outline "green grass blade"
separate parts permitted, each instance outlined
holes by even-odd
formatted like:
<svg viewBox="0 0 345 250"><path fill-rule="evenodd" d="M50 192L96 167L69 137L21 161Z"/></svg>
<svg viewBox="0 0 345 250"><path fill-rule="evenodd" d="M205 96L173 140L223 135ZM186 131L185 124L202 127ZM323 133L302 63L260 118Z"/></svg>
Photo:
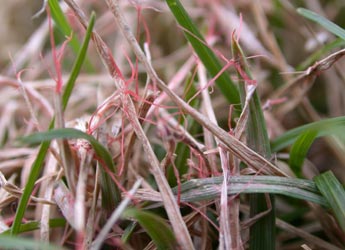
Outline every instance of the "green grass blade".
<svg viewBox="0 0 345 250"><path fill-rule="evenodd" d="M343 187L331 171L326 172L314 178L315 183L320 191L331 206L333 213L344 233L345 231L345 191Z"/></svg>
<svg viewBox="0 0 345 250"><path fill-rule="evenodd" d="M317 131L309 130L299 136L293 145L290 152L290 156L289 163L290 167L297 177L301 178L302 176L302 169L304 160L308 152L310 147L314 141L317 135Z"/></svg>
<svg viewBox="0 0 345 250"><path fill-rule="evenodd" d="M160 217L152 213L146 211L142 211L135 208L130 208L125 210L122 216L125 218L137 220L139 223L145 230L151 238L155 244L157 248L162 250L171 249L176 249L176 241L172 230L164 220Z"/></svg>
<svg viewBox="0 0 345 250"><path fill-rule="evenodd" d="M20 139L20 141L24 143L31 144L39 143L53 140L54 139L72 139L81 138L87 140L92 146L95 152L99 159L107 165L111 172L115 173L115 167L113 162L112 157L106 148L101 144L93 137L79 130L71 128L64 128L60 129L52 130L46 132L36 133ZM103 174L101 186L103 201L104 206L109 212L113 210L121 198L120 193L116 185L109 175L108 175L104 169Z"/></svg>
<svg viewBox="0 0 345 250"><path fill-rule="evenodd" d="M48 130L50 131L35 133L30 135L22 138L19 140L23 143L29 144L33 144L50 141L54 139L75 139L80 138L89 141L98 157L104 161L107 165L111 171L115 172L115 167L111 156L107 149L102 146L95 138L79 130L71 128L61 128L63 129Z"/></svg>
<svg viewBox="0 0 345 250"><path fill-rule="evenodd" d="M64 111L66 107L71 94L73 89L74 89L75 82L79 74L86 57L87 51L95 21L95 14L96 13L92 12L89 23L89 25L86 31L85 37L79 52L72 68L72 70L66 85L64 92L62 96L62 103L63 109Z"/></svg>
<svg viewBox="0 0 345 250"><path fill-rule="evenodd" d="M41 144L40 148L29 175L27 183L25 186L23 194L20 199L15 217L11 229L11 234L14 235L18 234L20 230L21 221L24 216L27 205L35 183L41 171L42 166L46 155L50 145L50 141L46 141ZM90 35L93 28L94 22L95 17L93 16L90 21L82 47L77 56L76 61L72 69L71 74L63 94L62 100L63 104L63 110L65 110L70 96L74 87L75 81L80 71L81 64L85 58L86 50L88 46L90 39ZM54 126L54 117L49 125L49 129L52 129Z"/></svg>
<svg viewBox="0 0 345 250"><path fill-rule="evenodd" d="M74 32L73 31L68 22L59 4L58 0L48 0L49 8L50 8L52 17L56 25L60 31L64 36L70 36ZM81 46L78 40L75 35L73 35L70 42L69 41L70 46L75 54L78 54L80 50ZM91 61L86 60L86 65L89 71L92 71L92 66L90 62Z"/></svg>
<svg viewBox="0 0 345 250"><path fill-rule="evenodd" d="M4 250L6 249L13 250L60 250L67 249L60 246L56 246L46 243L35 241L29 239L23 238L17 237L19 236L4 235L0 235L0 248Z"/></svg>
<svg viewBox="0 0 345 250"><path fill-rule="evenodd" d="M50 142L46 142L42 143L36 158L32 166L32 168L26 184L22 195L19 201L18 207L16 213L13 223L11 227L11 235L16 235L20 232L21 222L24 216L29 199L34 187L36 181L40 173L45 157L50 145ZM54 125L54 122L50 123Z"/></svg>
<svg viewBox="0 0 345 250"><path fill-rule="evenodd" d="M345 41L339 38L336 39L324 45L318 50L314 52L309 56L300 64L296 67L296 71L301 71L306 69L311 65L321 58L322 55L329 53L336 48L337 48L341 47L345 45Z"/></svg>
<svg viewBox="0 0 345 250"><path fill-rule="evenodd" d="M32 221L24 224L21 224L19 233L29 232L32 231L40 229L40 225L41 223L37 221ZM64 227L66 224L66 220L62 218L58 218L56 219L50 219L49 222L49 227L51 228ZM10 229L1 233L2 235L6 235L11 233L11 231Z"/></svg>
<svg viewBox="0 0 345 250"><path fill-rule="evenodd" d="M69 36L71 35L73 31L65 17L65 16L57 0L49 0L48 2L51 12L52 17L59 30L61 31L64 36ZM76 53L79 51L80 47L79 41L77 39L74 35L71 39L70 43L72 50Z"/></svg>
<svg viewBox="0 0 345 250"><path fill-rule="evenodd" d="M336 36L344 40L345 40L345 30L336 24L330 21L324 17L314 12L307 9L302 8L298 8L297 11L298 13L308 19L313 21L317 23L323 27Z"/></svg>
<svg viewBox="0 0 345 250"><path fill-rule="evenodd" d="M317 132L317 137L319 137L334 134L343 133L345 126L345 116L341 116L343 117L338 117L334 118L326 119L298 127L294 129L290 130L277 138L272 142L271 146L272 152L276 152L284 148L293 144L301 134L311 130Z"/></svg>
<svg viewBox="0 0 345 250"><path fill-rule="evenodd" d="M190 155L190 150L188 146L183 142L179 142L176 147L175 152L176 157L175 161L175 165L177 169L180 178L185 174L186 174L189 168L187 161ZM196 134L196 131L200 128L199 124L195 122L196 121L189 116L185 116L187 117L181 115L179 120L180 125L184 125L185 121L188 126L187 130L192 134ZM185 83L184 98L187 102L197 93L197 90L192 79L187 81L187 85ZM175 186L177 184L177 180L175 174L174 169L172 166L167 169L167 177L168 181L171 186ZM200 100L196 98L189 102L189 103L193 108L198 109L200 105Z"/></svg>
<svg viewBox="0 0 345 250"><path fill-rule="evenodd" d="M240 193L255 194L269 193L274 194L278 194L290 197L309 201L326 207L330 206L325 198L323 197L313 181L304 179L291 178L274 176L231 176L228 180L228 194L236 195ZM182 184L181 187L181 201L186 202L195 202L213 200L219 198L223 177L219 176L220 177L215 177L200 179L193 179ZM179 190L176 186L173 191L176 196Z"/></svg>
<svg viewBox="0 0 345 250"><path fill-rule="evenodd" d="M166 0L169 7L179 25L183 27L185 36L192 46L198 56L211 76L214 77L221 71L222 67L219 61L214 53L210 48L205 45L204 39L201 34L198 30L179 0ZM217 78L216 83L222 93L227 99L230 103L234 104L238 104L240 101L238 91L227 73L224 72Z"/></svg>
<svg viewBox="0 0 345 250"><path fill-rule="evenodd" d="M125 229L121 237L121 241L125 243L127 243L132 235L135 229L136 228L138 223L136 222L130 222L128 226Z"/></svg>
<svg viewBox="0 0 345 250"><path fill-rule="evenodd" d="M250 250L275 250L275 217L274 198L271 194L270 198L272 207L269 208L264 194L252 194L250 197L250 216L252 217L271 208L269 213L257 221L250 229ZM265 120L263 114L259 97L255 89L252 97L249 102L249 114L248 121L246 125L246 132L247 144L254 150L266 158L270 158L271 154L270 143L268 137ZM232 52L234 60L236 60L249 79L253 79L245 56L237 40L233 36L232 41ZM243 81L239 81L239 87L242 105L242 109L244 108L246 101L246 93L245 86L249 85L243 75L238 70L238 77Z"/></svg>
<svg viewBox="0 0 345 250"><path fill-rule="evenodd" d="M271 154L270 144L268 136L267 131L265 120L263 114L259 97L256 90L255 90L249 103L249 115L246 134L247 140L248 145L257 152L264 156L264 157L269 158ZM241 68L246 74L249 79L253 79L250 69L245 56L240 46L234 37L232 40L232 52L234 60L238 61ZM241 74L237 73L240 80L238 84L240 92L242 107L243 108L245 101L246 95L245 91L246 79L243 79Z"/></svg>
<svg viewBox="0 0 345 250"><path fill-rule="evenodd" d="M284 177L274 176L267 176L263 175L263 176L258 175L254 176L242 175L237 176L229 176L229 185L246 184L256 184L261 185L261 184L286 187L288 191L289 187L293 187L310 192L317 194L321 194L313 181L306 179L301 179ZM185 192L191 189L197 189L202 187L206 187L210 185L217 185L222 184L223 180L223 176L217 176L219 177L214 177L198 179L194 179L184 182L181 186L181 192ZM178 190L176 186L172 190L176 195Z"/></svg>

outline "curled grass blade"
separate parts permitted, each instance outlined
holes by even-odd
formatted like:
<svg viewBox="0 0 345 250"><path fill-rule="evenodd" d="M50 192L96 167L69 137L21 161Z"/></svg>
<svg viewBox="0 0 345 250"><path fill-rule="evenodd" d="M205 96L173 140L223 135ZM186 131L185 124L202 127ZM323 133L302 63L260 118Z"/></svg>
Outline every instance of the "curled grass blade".
<svg viewBox="0 0 345 250"><path fill-rule="evenodd" d="M182 5L179 0L166 0L167 3L172 13L179 24L179 25L183 27L185 36L208 71L213 78L222 70L222 66L214 53L206 44L205 40L195 25ZM233 83L229 76L225 71L216 79L216 83L222 93L227 99L230 103L234 104L238 104L240 100L237 88Z"/></svg>
<svg viewBox="0 0 345 250"><path fill-rule="evenodd" d="M46 132L36 133L20 139L21 142L29 144L33 144L43 142L50 141L54 139L74 139L81 138L87 140L92 146L99 160L103 163L109 168L111 172L115 173L115 167L113 162L112 157L106 148L99 142L93 137L79 130L71 128L65 128L52 130ZM120 193L117 187L112 179L108 178L108 174L104 171L103 174L107 175L102 178L101 186L104 205L108 210L113 209L120 198Z"/></svg>
<svg viewBox="0 0 345 250"><path fill-rule="evenodd" d="M304 160L308 152L310 147L314 141L317 135L316 131L311 130L303 133L297 138L291 149L289 163L290 167L297 177L301 178L302 176L302 168Z"/></svg>
<svg viewBox="0 0 345 250"><path fill-rule="evenodd" d="M302 8L298 8L297 11L299 14L312 21L317 23L323 27L336 36L344 40L345 40L345 30L336 24L330 21L326 18L314 12L307 9Z"/></svg>
<svg viewBox="0 0 345 250"><path fill-rule="evenodd" d="M35 182L37 179L41 171L42 165L50 145L50 141L46 141L41 144L40 148L29 175L27 183L25 186L23 194L19 202L17 210L11 229L11 234L14 235L18 234L20 230L20 225L26 209L29 199L34 187ZM94 25L95 19L95 15L92 15L83 43L81 50L78 53L76 61L71 71L71 75L69 79L66 87L63 93L62 101L63 109L64 111L66 107L73 89L75 81L79 73L84 60L88 45L90 40L90 36ZM53 118L49 125L49 129L53 129L55 119Z"/></svg>
<svg viewBox="0 0 345 250"><path fill-rule="evenodd" d="M111 156L107 149L102 146L95 138L79 130L71 128L63 128L61 129L57 129L44 132L37 133L21 138L20 141L27 144L34 144L53 140L54 139L75 139L80 138L89 141L98 157L104 161L110 169L111 171L115 172L115 167Z"/></svg>
<svg viewBox="0 0 345 250"><path fill-rule="evenodd" d="M152 213L134 208L126 209L122 215L124 218L137 220L139 223L145 230L154 242L157 248L161 250L170 249L176 249L176 241L173 233L171 229L165 221L160 217Z"/></svg>
<svg viewBox="0 0 345 250"><path fill-rule="evenodd" d="M343 187L331 171L328 171L324 173L315 177L314 180L317 187L328 202L331 208L336 219L345 234L345 191Z"/></svg>
<svg viewBox="0 0 345 250"><path fill-rule="evenodd" d="M290 130L277 138L272 142L271 147L273 152L276 152L280 150L293 144L301 134L311 130L317 132L316 138L323 136L335 134L342 133L345 127L345 116L341 116L343 117L339 117L327 119L301 126L294 129Z"/></svg>

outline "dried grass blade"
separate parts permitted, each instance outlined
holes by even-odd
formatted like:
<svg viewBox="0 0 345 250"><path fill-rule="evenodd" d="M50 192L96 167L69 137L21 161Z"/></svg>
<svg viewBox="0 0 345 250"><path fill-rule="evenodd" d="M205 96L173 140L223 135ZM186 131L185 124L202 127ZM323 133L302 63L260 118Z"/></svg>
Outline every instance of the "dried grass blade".
<svg viewBox="0 0 345 250"><path fill-rule="evenodd" d="M228 154L224 148L219 147L220 143L219 139L216 136L214 139L218 148L223 177L223 182L221 190L220 205L219 228L220 226L219 239L219 249L230 249L237 240L240 233L239 231L235 231L230 228L230 210L236 209L236 207L229 208L228 196L227 189L227 182L229 174L229 158ZM203 103L206 114L210 119L213 123L217 124L216 116L212 107L212 104L210 96L207 90L207 84L205 67L199 64L198 75L202 91ZM234 216L232 223L234 222L239 224L239 214ZM234 248L238 248L237 244Z"/></svg>
<svg viewBox="0 0 345 250"><path fill-rule="evenodd" d="M130 202L132 197L140 186L142 181L142 179L138 179L135 183L132 188L128 193L126 197L119 205L116 210L115 209L105 225L104 226L99 233L97 237L92 243L90 249L93 250L97 250L101 248L103 242L106 238L108 234L112 227L121 216L121 215L126 208Z"/></svg>
<svg viewBox="0 0 345 250"><path fill-rule="evenodd" d="M328 250L340 250L342 249L326 241L307 232L306 231L287 223L283 220L277 219L276 222L277 227L281 229L297 236L298 237L302 238L311 243L318 246Z"/></svg>

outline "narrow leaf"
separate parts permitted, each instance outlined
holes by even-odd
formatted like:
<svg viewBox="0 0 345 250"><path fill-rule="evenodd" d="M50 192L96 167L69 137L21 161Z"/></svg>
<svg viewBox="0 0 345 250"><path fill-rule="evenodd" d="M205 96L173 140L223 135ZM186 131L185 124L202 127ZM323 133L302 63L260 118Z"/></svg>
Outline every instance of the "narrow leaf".
<svg viewBox="0 0 345 250"><path fill-rule="evenodd" d="M52 17L58 29L64 36L68 37L72 35L71 40L69 44L75 54L78 54L81 48L80 42L78 40L74 34L73 36L73 31L66 18L59 4L58 0L48 0L49 7L51 11ZM87 58L85 61L86 66L89 71L93 71L93 67L91 63Z"/></svg>
<svg viewBox="0 0 345 250"><path fill-rule="evenodd" d="M91 144L97 155L99 157L107 164L111 171L115 172L115 167L110 154L107 149L102 146L95 138L79 130L71 128L63 128L59 129L51 130L44 132L35 133L31 135L21 138L20 141L27 144L32 144L50 141L54 139L74 139L81 138L87 140Z"/></svg>
<svg viewBox="0 0 345 250"><path fill-rule="evenodd" d="M264 193L264 192L284 195L290 197L310 201L326 207L329 206L328 202L323 197L313 181L305 179L290 178L274 176L230 176L228 180L228 194L249 193ZM181 200L187 202L203 201L208 200L213 200L219 197L222 183L224 178L220 176L218 177L214 177L199 179L193 179L186 182L181 185ZM174 194L177 195L178 189L176 186L173 190Z"/></svg>
<svg viewBox="0 0 345 250"><path fill-rule="evenodd" d="M291 149L290 154L289 164L292 170L296 175L296 176L301 178L302 176L302 169L304 160L308 152L310 147L315 139L317 135L317 131L309 130L299 136L293 145Z"/></svg>
<svg viewBox="0 0 345 250"><path fill-rule="evenodd" d="M64 111L66 107L71 94L73 89L74 89L75 82L81 70L81 68L86 57L88 47L92 32L95 22L95 13L93 12L92 11L91 15L88 28L87 28L84 40L76 59L74 63L68 80L62 97L62 103L63 109Z"/></svg>
<svg viewBox="0 0 345 250"><path fill-rule="evenodd" d="M187 144L183 142L179 142L176 147L175 152L176 157L175 161L175 165L178 171L180 177L186 174L189 168L187 162L188 158L190 155L190 150ZM186 101L190 103L193 108L198 109L200 105L199 99L196 98L189 102L190 98L192 98L197 92L193 79L190 79L188 84L185 84L184 96ZM192 134L199 128L199 124L193 119L189 116L181 115L179 119L182 126L184 122L188 126L187 130ZM173 167L169 167L167 171L167 178L170 185L173 186L177 184L177 180L174 171Z"/></svg>
<svg viewBox="0 0 345 250"><path fill-rule="evenodd" d="M72 139L81 138L87 140L92 146L98 158L102 160L107 166L111 172L115 173L115 167L111 156L107 149L101 144L93 137L79 130L71 128L65 128L52 130L46 132L36 133L20 139L22 143L32 144L49 141L55 139ZM113 209L118 200L120 196L119 190L111 178L107 178L108 175L105 171L104 173L107 177L102 179L101 188L102 186L102 193L104 204L108 210Z"/></svg>
<svg viewBox="0 0 345 250"><path fill-rule="evenodd" d="M328 43L324 45L316 51L314 52L309 56L299 65L296 68L297 71L301 71L307 69L309 66L314 64L317 60L321 60L321 56L326 54L330 54L335 48L343 47L345 44L345 40L343 40L339 38L335 39L335 40Z"/></svg>
<svg viewBox="0 0 345 250"><path fill-rule="evenodd" d="M41 223L37 221L31 221L24 224L21 224L19 233L29 232L32 231L40 229L40 225ZM66 224L66 220L62 218L58 218L56 219L50 219L49 222L49 227L51 228L64 227ZM11 230L10 229L0 233L3 235L5 235L10 234Z"/></svg>
<svg viewBox="0 0 345 250"><path fill-rule="evenodd" d="M317 23L338 37L344 40L345 40L345 30L336 24L330 21L326 18L314 12L307 9L302 8L298 8L297 11L299 14Z"/></svg>
<svg viewBox="0 0 345 250"><path fill-rule="evenodd" d="M145 230L154 242L156 244L157 248L162 250L169 249L176 249L176 241L173 233L171 229L162 218L152 213L147 212L139 210L135 208L130 208L125 210L122 216L125 218L129 219L133 218L139 222L139 223Z"/></svg>
<svg viewBox="0 0 345 250"><path fill-rule="evenodd" d="M26 186L25 186L23 194L20 199L14 220L11 229L11 234L14 235L18 234L20 230L20 225L26 209L29 199L34 187L34 185L41 171L42 165L44 161L50 145L50 141L46 141L41 144L39 151L31 169ZM90 34L93 28L94 22L94 16L90 19L90 24L86 33L87 34L83 42L82 48L79 52L76 61L79 63L75 63L72 69L72 73L63 94L63 110L65 110L77 76L80 71L80 65L85 57L86 49L88 46L90 39ZM49 129L53 129L55 119L53 118L49 125Z"/></svg>
<svg viewBox="0 0 345 250"><path fill-rule="evenodd" d="M345 234L345 191L343 187L331 171L328 171L324 173L315 177L314 180L318 188L330 205L336 219Z"/></svg>
<svg viewBox="0 0 345 250"><path fill-rule="evenodd" d="M35 182L37 179L40 173L45 157L50 145L50 142L45 142L43 143L42 143L36 158L32 166L29 177L25 186L24 191L19 201L18 207L16 213L13 223L11 227L11 235L17 235L20 231L21 222L24 216L29 199L34 187ZM51 122L51 128L53 123L55 122Z"/></svg>
<svg viewBox="0 0 345 250"><path fill-rule="evenodd" d="M48 3L51 11L52 17L59 30L61 31L64 36L69 36L72 34L72 30L67 20L66 19L64 14L57 0L49 0ZM79 42L75 36L74 35L71 39L70 43L71 47L76 54L80 50L80 46Z"/></svg>
<svg viewBox="0 0 345 250"><path fill-rule="evenodd" d="M301 134L311 130L317 132L316 138L323 136L334 134L339 134L343 133L345 126L345 116L340 117L331 118L307 124L288 131L274 140L271 145L273 152L276 152L284 148L293 144Z"/></svg>
<svg viewBox="0 0 345 250"><path fill-rule="evenodd" d="M268 137L265 120L263 114L259 97L255 89L251 97L250 88L254 88L255 84L257 84L253 79L245 56L237 40L232 36L232 53L235 61L239 63L239 68L237 68L238 76L242 81L239 81L239 87L243 112L246 112L249 103L249 115L246 126L246 134L247 144L254 150L266 158L270 158L271 154L270 143ZM274 198L271 194L269 197L271 203L271 207L268 206L265 194L252 194L250 197L250 216L252 217L263 212L270 210L270 212L265 216L259 219L250 229L250 250L275 250L275 217Z"/></svg>
<svg viewBox="0 0 345 250"><path fill-rule="evenodd" d="M179 25L183 27L185 36L190 43L200 59L212 77L214 77L222 70L222 66L214 53L206 44L205 40L195 25L182 5L179 0L166 0L169 7ZM229 76L225 71L216 79L216 83L222 93L227 99L230 103L237 104L240 102L237 88L233 83Z"/></svg>
<svg viewBox="0 0 345 250"><path fill-rule="evenodd" d="M9 235L0 235L0 248L2 249L17 250L59 250L67 249L60 246L56 246L49 244L41 242L35 241L29 239L17 237L18 236L14 237Z"/></svg>

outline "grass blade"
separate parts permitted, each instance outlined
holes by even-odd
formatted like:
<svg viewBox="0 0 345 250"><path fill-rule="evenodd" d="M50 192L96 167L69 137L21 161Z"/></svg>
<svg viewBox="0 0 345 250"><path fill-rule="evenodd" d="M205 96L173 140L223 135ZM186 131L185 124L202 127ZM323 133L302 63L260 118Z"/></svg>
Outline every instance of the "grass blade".
<svg viewBox="0 0 345 250"><path fill-rule="evenodd" d="M200 59L212 77L214 77L222 70L222 66L214 53L210 48L205 45L205 41L201 34L196 27L186 11L182 5L179 0L166 0L169 7L175 18L179 24L181 26L185 29L184 32L185 36L192 46ZM238 91L227 73L223 72L216 80L216 83L222 93L227 99L230 103L237 104L240 102Z"/></svg>
<svg viewBox="0 0 345 250"><path fill-rule="evenodd" d="M46 132L36 133L20 139L21 142L29 144L33 144L41 142L45 142L50 141L54 139L72 139L81 138L87 140L92 146L96 154L106 165L112 173L115 173L115 167L113 162L112 157L106 148L99 142L93 137L79 130L71 128L65 128L52 130ZM109 177L109 178L103 176L101 185L104 204L108 210L114 209L115 205L120 199L120 194L118 189L113 180ZM109 176L104 169L104 173L103 174Z"/></svg>
<svg viewBox="0 0 345 250"><path fill-rule="evenodd" d="M82 65L86 58L88 46L90 41L92 32L95 22L95 14L96 13L92 12L90 17L88 29L86 31L84 40L73 66L63 94L62 99L63 111L66 107L71 94L75 84L75 82L81 70Z"/></svg>
<svg viewBox="0 0 345 250"><path fill-rule="evenodd" d="M164 250L167 249L176 249L176 241L173 233L170 227L166 223L163 219L152 213L147 212L139 210L135 208L130 208L125 210L122 216L125 218L129 219L133 218L138 221L140 225L144 228L154 242L158 249Z"/></svg>
<svg viewBox="0 0 345 250"><path fill-rule="evenodd" d="M308 201L327 207L330 206L325 198L321 195L314 182L309 180L274 176L231 176L228 180L228 185L227 189L229 195L236 195L240 193L255 194L265 194L263 193L277 194ZM192 202L213 200L219 198L220 194L223 177L211 177L213 178L197 179L191 180L181 185L181 201L186 202ZM178 192L177 187L173 189L175 195Z"/></svg>
<svg viewBox="0 0 345 250"><path fill-rule="evenodd" d="M343 117L339 117L327 119L301 126L294 129L290 130L277 138L272 142L271 147L273 152L276 152L284 148L293 144L301 134L311 130L317 132L316 138L332 134L342 133L345 127L345 116L341 116Z"/></svg>
<svg viewBox="0 0 345 250"><path fill-rule="evenodd" d="M107 222L99 233L95 240L92 242L91 247L92 250L96 250L101 249L103 243L114 225L118 220L123 212L129 204L131 202L131 198L135 193L140 186L142 182L142 179L138 179L133 186L131 190L127 193L127 197L124 198L124 199L112 213Z"/></svg>
<svg viewBox="0 0 345 250"><path fill-rule="evenodd" d="M15 217L13 223L11 227L11 235L16 235L20 232L21 222L24 216L29 199L34 187L35 182L37 179L40 173L45 157L50 145L50 142L46 142L42 143L36 158L32 166L28 180L25 186L24 191L19 202ZM54 124L53 122L50 124Z"/></svg>
<svg viewBox="0 0 345 250"><path fill-rule="evenodd" d="M63 128L61 129L57 129L44 132L37 133L21 138L20 141L27 144L33 144L43 142L50 141L54 139L72 139L81 138L87 140L91 144L94 149L97 156L101 158L105 162L112 172L116 170L111 156L107 149L102 146L95 138L79 130L71 128Z"/></svg>
<svg viewBox="0 0 345 250"><path fill-rule="evenodd" d="M57 0L48 0L49 8L50 8L52 17L56 25L60 31L64 36L71 36L71 34L73 34L73 31L68 22ZM78 54L81 48L81 46L78 40L74 34L72 37L70 43L69 43L72 49L75 54ZM92 71L92 66L90 62L91 61L86 60L86 65L89 71Z"/></svg>
<svg viewBox="0 0 345 250"><path fill-rule="evenodd" d="M332 209L333 213L339 224L345 234L345 191L343 187L331 171L328 171L324 173L315 177L314 180L318 188L330 205Z"/></svg>
<svg viewBox="0 0 345 250"><path fill-rule="evenodd" d="M49 244L41 242L30 240L25 238L15 237L8 235L0 235L0 242L1 249L20 250L60 250L67 249L60 246L56 246Z"/></svg>
<svg viewBox="0 0 345 250"><path fill-rule="evenodd" d="M345 44L345 40L340 39L342 38L338 38L326 44L318 50L314 52L309 56L300 64L296 67L297 72L298 71L301 71L306 69L311 65L313 65L316 61L320 60L321 56L325 54L329 53L336 48L343 47Z"/></svg>
<svg viewBox="0 0 345 250"><path fill-rule="evenodd" d="M183 142L178 142L174 153L178 156L175 160L175 165L178 171L180 177L187 173L189 166L188 168L187 160L190 154L190 149L187 144ZM186 116L180 116L179 121L181 126L184 122L188 125L187 130L192 134L196 134L196 132L199 127L195 120L189 116L185 117ZM196 94L197 90L194 85L193 79L191 79L189 84L185 85L184 95L186 102ZM177 184L177 180L174 172L174 168L172 166L167 169L167 178L171 186L175 186ZM190 103L191 107L198 108L200 105L199 99L193 99Z"/></svg>
<svg viewBox="0 0 345 250"><path fill-rule="evenodd" d="M304 160L308 152L310 147L314 141L317 135L317 131L309 130L299 136L293 145L290 152L290 156L289 163L290 167L297 177L301 178L302 176L302 169Z"/></svg>
<svg viewBox="0 0 345 250"><path fill-rule="evenodd" d="M29 177L22 196L19 202L16 214L11 229L11 234L14 235L18 234L20 230L20 225L26 209L29 199L34 187L35 182L37 179L41 171L42 165L50 145L50 141L46 141L41 144L39 151L35 160L32 166ZM94 25L95 19L94 14L90 20L90 22L83 43L82 47L78 54L76 61L72 69L70 78L69 79L66 88L63 93L62 102L63 106L63 110L65 110L74 85L76 79L80 71L82 65L85 58L86 51L90 40L90 35ZM52 129L54 126L54 117L49 125L49 129Z"/></svg>
<svg viewBox="0 0 345 250"><path fill-rule="evenodd" d="M19 233L29 232L32 231L40 229L40 225L41 223L37 221L32 221L24 224L21 224ZM66 224L66 220L62 218L58 218L56 219L51 219L49 220L49 224L50 228L64 227ZM11 230L10 229L3 232L2 231L2 235L10 234L11 232Z"/></svg>
<svg viewBox="0 0 345 250"><path fill-rule="evenodd" d="M298 13L308 19L313 21L317 23L323 27L336 36L344 40L345 40L345 30L336 24L330 21L324 17L314 12L307 9L302 8L298 8L297 11Z"/></svg>
<svg viewBox="0 0 345 250"><path fill-rule="evenodd" d="M239 82L240 88L239 86L243 112L246 112L247 106L249 101L249 115L246 127L246 137L248 146L266 158L270 158L271 154L270 143L268 137L266 126L259 97L255 89L251 99L250 96L250 87L253 87L253 84L247 81L253 79L244 54L237 40L232 36L232 53L235 61L239 62L240 71L237 67L238 76L242 81ZM264 194L254 194L250 196L250 213L251 217L267 211L271 209L269 213L257 221L250 229L250 249L253 250L275 250L275 218L274 197L270 195L271 207L267 204L267 200Z"/></svg>

